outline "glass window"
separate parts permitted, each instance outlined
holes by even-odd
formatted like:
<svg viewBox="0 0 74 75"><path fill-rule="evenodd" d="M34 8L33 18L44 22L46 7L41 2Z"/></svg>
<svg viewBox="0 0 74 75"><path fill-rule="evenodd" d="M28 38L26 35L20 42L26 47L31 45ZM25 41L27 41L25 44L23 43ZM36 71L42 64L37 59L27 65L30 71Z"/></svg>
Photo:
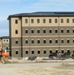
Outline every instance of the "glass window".
<svg viewBox="0 0 74 75"><path fill-rule="evenodd" d="M61 30L61 33L64 33L64 30Z"/></svg>
<svg viewBox="0 0 74 75"><path fill-rule="evenodd" d="M52 40L49 40L49 43L52 43Z"/></svg>
<svg viewBox="0 0 74 75"><path fill-rule="evenodd" d="M74 44L74 39L73 42Z"/></svg>
<svg viewBox="0 0 74 75"><path fill-rule="evenodd" d="M34 44L34 40L32 40L31 43Z"/></svg>
<svg viewBox="0 0 74 75"><path fill-rule="evenodd" d="M18 20L15 20L15 24L18 24Z"/></svg>
<svg viewBox="0 0 74 75"><path fill-rule="evenodd" d="M15 34L18 34L18 30L15 30Z"/></svg>
<svg viewBox="0 0 74 75"><path fill-rule="evenodd" d="M67 40L67 43L70 43L70 40Z"/></svg>
<svg viewBox="0 0 74 75"><path fill-rule="evenodd" d="M64 40L61 40L61 43L64 43Z"/></svg>
<svg viewBox="0 0 74 75"><path fill-rule="evenodd" d="M34 33L34 30L31 30L31 33Z"/></svg>
<svg viewBox="0 0 74 75"><path fill-rule="evenodd" d="M43 40L44 45L46 42L46 40Z"/></svg>
<svg viewBox="0 0 74 75"><path fill-rule="evenodd" d="M37 40L37 43L40 44L40 40Z"/></svg>
<svg viewBox="0 0 74 75"><path fill-rule="evenodd" d="M74 34L74 29L73 32Z"/></svg>
<svg viewBox="0 0 74 75"><path fill-rule="evenodd" d="M28 19L25 19L25 23L28 23Z"/></svg>
<svg viewBox="0 0 74 75"><path fill-rule="evenodd" d="M15 51L16 54L18 54L18 51Z"/></svg>
<svg viewBox="0 0 74 75"><path fill-rule="evenodd" d="M28 44L28 40L25 40L25 44Z"/></svg>
<svg viewBox="0 0 74 75"><path fill-rule="evenodd" d="M18 44L18 41L15 41L15 44Z"/></svg>
<svg viewBox="0 0 74 75"><path fill-rule="evenodd" d="M34 23L34 19L31 19L31 23Z"/></svg>
<svg viewBox="0 0 74 75"><path fill-rule="evenodd" d="M63 19L61 19L61 23L63 23Z"/></svg>
<svg viewBox="0 0 74 75"><path fill-rule="evenodd" d="M37 23L40 23L40 19L37 19Z"/></svg>
<svg viewBox="0 0 74 75"><path fill-rule="evenodd" d="M73 24L74 23L74 19L72 19Z"/></svg>
<svg viewBox="0 0 74 75"><path fill-rule="evenodd" d="M46 54L46 51L44 51L44 54Z"/></svg>
<svg viewBox="0 0 74 75"><path fill-rule="evenodd" d="M74 54L74 49L73 52Z"/></svg>
<svg viewBox="0 0 74 75"><path fill-rule="evenodd" d="M40 30L37 30L37 33L40 33Z"/></svg>
<svg viewBox="0 0 74 75"><path fill-rule="evenodd" d="M25 51L26 54L28 54L28 51Z"/></svg>
<svg viewBox="0 0 74 75"><path fill-rule="evenodd" d="M57 19L55 19L55 23L57 23Z"/></svg>
<svg viewBox="0 0 74 75"><path fill-rule="evenodd" d="M58 30L55 30L55 33L58 33Z"/></svg>
<svg viewBox="0 0 74 75"><path fill-rule="evenodd" d="M40 51L38 51L38 54L40 54Z"/></svg>
<svg viewBox="0 0 74 75"><path fill-rule="evenodd" d="M51 21L53 20L49 19L49 23L53 22Z"/></svg>
<svg viewBox="0 0 74 75"><path fill-rule="evenodd" d="M58 43L58 40L55 40L55 43Z"/></svg>
<svg viewBox="0 0 74 75"><path fill-rule="evenodd" d="M64 50L62 50L61 53L64 53Z"/></svg>
<svg viewBox="0 0 74 75"><path fill-rule="evenodd" d="M54 51L57 53L58 53L58 50Z"/></svg>
<svg viewBox="0 0 74 75"><path fill-rule="evenodd" d="M8 43L8 40L7 41Z"/></svg>
<svg viewBox="0 0 74 75"><path fill-rule="evenodd" d="M69 33L69 30L67 30L67 33Z"/></svg>
<svg viewBox="0 0 74 75"><path fill-rule="evenodd" d="M51 53L52 53L51 49L50 52Z"/></svg>
<svg viewBox="0 0 74 75"><path fill-rule="evenodd" d="M46 19L43 19L43 23L46 23Z"/></svg>
<svg viewBox="0 0 74 75"><path fill-rule="evenodd" d="M52 30L49 30L49 33L52 33Z"/></svg>
<svg viewBox="0 0 74 75"><path fill-rule="evenodd" d="M69 19L67 19L67 23L69 23Z"/></svg>
<svg viewBox="0 0 74 75"><path fill-rule="evenodd" d="M43 33L46 33L46 30L43 30Z"/></svg>
<svg viewBox="0 0 74 75"><path fill-rule="evenodd" d="M25 30L25 33L28 33L28 30Z"/></svg>
<svg viewBox="0 0 74 75"><path fill-rule="evenodd" d="M34 51L32 51L32 54L34 54Z"/></svg>

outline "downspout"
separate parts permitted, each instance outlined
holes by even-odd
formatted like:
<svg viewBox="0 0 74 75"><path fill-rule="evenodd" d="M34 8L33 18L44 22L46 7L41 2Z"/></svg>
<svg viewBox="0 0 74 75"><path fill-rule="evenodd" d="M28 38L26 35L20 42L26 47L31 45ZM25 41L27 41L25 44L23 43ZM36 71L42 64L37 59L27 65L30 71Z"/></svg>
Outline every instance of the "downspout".
<svg viewBox="0 0 74 75"><path fill-rule="evenodd" d="M23 58L23 50L22 45L23 47L22 40L23 42L22 35L23 31L22 30L22 17L20 17L21 21L21 58Z"/></svg>
<svg viewBox="0 0 74 75"><path fill-rule="evenodd" d="M59 37L58 41L59 39L59 45L58 43L59 49L59 53L60 51L60 19L58 15L58 39Z"/></svg>
<svg viewBox="0 0 74 75"><path fill-rule="evenodd" d="M29 18L29 58L30 56L30 16Z"/></svg>

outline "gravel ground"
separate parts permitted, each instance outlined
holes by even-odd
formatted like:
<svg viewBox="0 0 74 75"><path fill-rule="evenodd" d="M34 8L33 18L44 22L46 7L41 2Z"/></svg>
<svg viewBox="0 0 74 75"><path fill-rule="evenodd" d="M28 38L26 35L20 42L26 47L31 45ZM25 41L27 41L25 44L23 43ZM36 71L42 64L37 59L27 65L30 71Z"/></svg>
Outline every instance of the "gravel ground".
<svg viewBox="0 0 74 75"><path fill-rule="evenodd" d="M0 64L0 75L74 75L74 63L71 64L70 62L70 64L66 63L68 64L64 63L66 64L60 63L9 63L7 64Z"/></svg>

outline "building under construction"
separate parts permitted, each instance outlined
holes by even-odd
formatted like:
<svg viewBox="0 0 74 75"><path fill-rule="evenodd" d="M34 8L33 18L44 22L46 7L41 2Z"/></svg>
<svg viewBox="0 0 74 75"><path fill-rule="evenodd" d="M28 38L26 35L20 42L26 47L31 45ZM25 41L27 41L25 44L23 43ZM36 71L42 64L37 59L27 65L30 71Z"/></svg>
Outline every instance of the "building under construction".
<svg viewBox="0 0 74 75"><path fill-rule="evenodd" d="M45 57L50 56L48 55L54 52L56 53L60 52L61 53L69 52L70 54L70 52L74 53L74 12L35 12L33 13L23 13L11 15L10 14L8 18L9 22L9 26L10 40L10 44L11 56L14 57L23 57L34 56Z"/></svg>

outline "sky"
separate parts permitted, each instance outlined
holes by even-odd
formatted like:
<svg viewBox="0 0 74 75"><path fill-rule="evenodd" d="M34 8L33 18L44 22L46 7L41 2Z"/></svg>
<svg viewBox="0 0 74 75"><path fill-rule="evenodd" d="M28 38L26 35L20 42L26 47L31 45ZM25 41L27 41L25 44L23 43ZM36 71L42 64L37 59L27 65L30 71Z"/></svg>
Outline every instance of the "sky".
<svg viewBox="0 0 74 75"><path fill-rule="evenodd" d="M20 13L25 13L36 12L40 11L39 12L41 11L48 12L60 11L58 12L62 11L63 13L63 11L70 12L74 12L74 0L0 0L0 37L3 36L9 36L9 21L7 19L9 15Z"/></svg>

